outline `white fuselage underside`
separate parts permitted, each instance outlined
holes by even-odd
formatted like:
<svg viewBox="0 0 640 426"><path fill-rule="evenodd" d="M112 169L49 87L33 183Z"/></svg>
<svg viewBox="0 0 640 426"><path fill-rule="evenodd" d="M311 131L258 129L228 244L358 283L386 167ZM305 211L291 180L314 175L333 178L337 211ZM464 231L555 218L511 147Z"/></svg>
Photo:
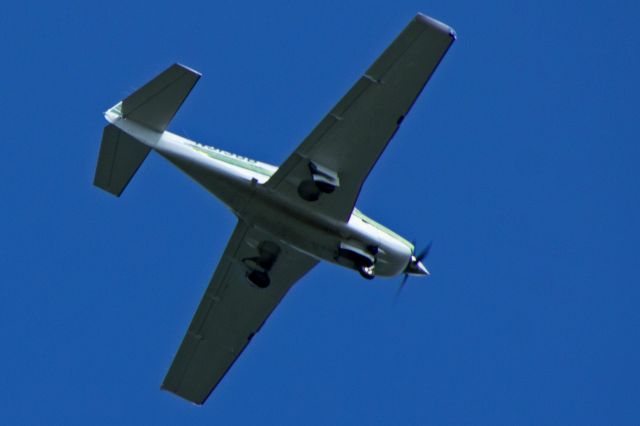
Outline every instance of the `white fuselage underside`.
<svg viewBox="0 0 640 426"><path fill-rule="evenodd" d="M414 246L403 238L367 217L355 208L348 222L334 220L314 210L312 201L308 208L289 202L277 192L268 189L263 185L277 169L277 167L200 144L167 131L158 133L109 111L105 115L108 121L153 149L178 167L220 199L240 218L272 235L276 239L316 258L353 268L353 264L345 259L339 258L337 253L340 244L358 248L377 247L375 276L394 276L402 273L409 262Z"/></svg>

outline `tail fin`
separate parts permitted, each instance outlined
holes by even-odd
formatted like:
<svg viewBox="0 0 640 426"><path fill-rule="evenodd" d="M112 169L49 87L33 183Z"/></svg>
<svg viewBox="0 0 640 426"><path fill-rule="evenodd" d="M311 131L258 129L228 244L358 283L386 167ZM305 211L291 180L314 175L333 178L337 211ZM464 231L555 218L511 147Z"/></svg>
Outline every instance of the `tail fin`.
<svg viewBox="0 0 640 426"><path fill-rule="evenodd" d="M122 101L121 112L123 117L134 121L160 133L164 131L173 117L200 77L200 73L178 64L174 64L144 86Z"/></svg>
<svg viewBox="0 0 640 426"><path fill-rule="evenodd" d="M104 128L103 136L94 181L94 185L118 197L119 197L126 187L131 179L147 156L151 148L141 143L112 124Z"/></svg>
<svg viewBox="0 0 640 426"><path fill-rule="evenodd" d="M200 77L199 73L179 64L174 64L155 78L121 102L107 111L107 117L115 119L124 118L134 121L154 131L162 133L166 128ZM105 127L94 180L95 185L117 196L123 192L129 182L149 153L150 148L112 124Z"/></svg>

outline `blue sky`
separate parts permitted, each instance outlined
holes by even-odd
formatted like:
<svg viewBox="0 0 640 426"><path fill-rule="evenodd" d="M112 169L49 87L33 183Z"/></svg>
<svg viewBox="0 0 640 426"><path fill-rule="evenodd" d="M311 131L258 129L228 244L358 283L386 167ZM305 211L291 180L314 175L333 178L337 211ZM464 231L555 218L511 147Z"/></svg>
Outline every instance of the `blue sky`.
<svg viewBox="0 0 640 426"><path fill-rule="evenodd" d="M3 149L0 162L2 296L0 300L1 371L0 416L5 424L611 424L638 424L640 412L638 244L640 225L638 114L640 58L639 6L632 2L548 1L530 2L418 1L234 2L155 2L152 11L145 2L9 2L0 16L0 36L3 41L2 93ZM398 302L393 301L399 280L363 281L356 273L321 264L293 289L203 408L195 407L158 389L236 221L224 206L158 156L150 156L119 200L91 186L104 121L101 113L175 61L202 71L203 77L169 128L200 142L279 165L419 10L451 25L459 37L367 181L358 208L422 246L433 239L429 279L411 279Z"/></svg>

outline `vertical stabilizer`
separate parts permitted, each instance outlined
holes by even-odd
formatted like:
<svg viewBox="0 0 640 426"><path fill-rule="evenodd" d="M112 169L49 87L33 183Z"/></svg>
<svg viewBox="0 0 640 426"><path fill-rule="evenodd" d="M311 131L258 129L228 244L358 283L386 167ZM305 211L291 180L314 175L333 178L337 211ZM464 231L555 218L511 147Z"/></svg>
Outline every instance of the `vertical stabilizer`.
<svg viewBox="0 0 640 426"><path fill-rule="evenodd" d="M199 73L179 64L174 64L134 93L108 110L105 114L108 120L112 123L105 127L94 180L95 185L116 196L120 196L150 151L150 148L117 126L118 120L131 120L155 132L162 133L166 128L200 77Z"/></svg>
<svg viewBox="0 0 640 426"><path fill-rule="evenodd" d="M109 125L104 128L103 136L94 181L95 185L116 196L119 197L126 187L131 179L147 156L150 150L148 146L144 145L135 139L113 125Z"/></svg>

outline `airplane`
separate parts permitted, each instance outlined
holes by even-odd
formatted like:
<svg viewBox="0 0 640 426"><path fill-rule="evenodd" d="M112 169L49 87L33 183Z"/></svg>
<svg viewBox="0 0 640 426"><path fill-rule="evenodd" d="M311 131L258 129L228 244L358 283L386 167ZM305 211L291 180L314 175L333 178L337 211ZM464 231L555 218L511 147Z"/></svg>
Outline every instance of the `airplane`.
<svg viewBox="0 0 640 426"><path fill-rule="evenodd" d="M364 278L404 276L424 276L430 274L422 262L429 249L417 254L411 242L360 212L355 205L364 181L456 37L453 28L422 14L418 14L286 160L278 167L196 142L166 130L171 120L200 77L200 73L180 64L174 64L138 90L105 112L108 125L104 128L94 180L96 186L116 196L120 196L151 150L157 152L226 204L238 218L238 222L161 387L197 405L203 404L290 288L321 260L355 270Z"/></svg>

